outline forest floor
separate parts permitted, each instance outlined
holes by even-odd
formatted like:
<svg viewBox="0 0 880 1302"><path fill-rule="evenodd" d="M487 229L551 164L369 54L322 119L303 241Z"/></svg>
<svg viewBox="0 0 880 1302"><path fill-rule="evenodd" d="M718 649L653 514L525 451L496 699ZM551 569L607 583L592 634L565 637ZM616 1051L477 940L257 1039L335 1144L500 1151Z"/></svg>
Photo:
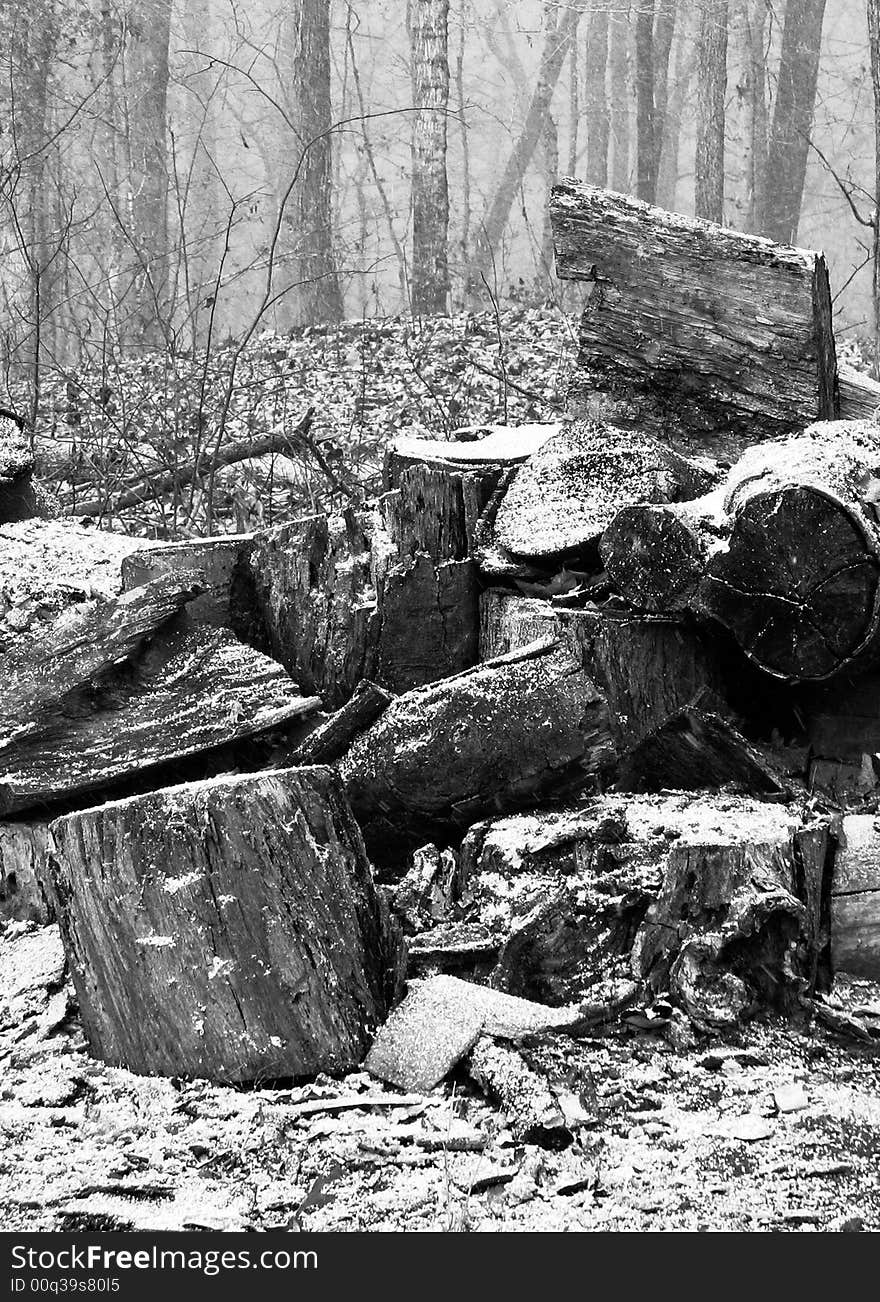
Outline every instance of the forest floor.
<svg viewBox="0 0 880 1302"><path fill-rule="evenodd" d="M880 1041L855 1044L819 1027L801 1028L777 1018L754 1020L732 1041L702 1039L680 1049L661 1035L616 1025L597 1038L564 1041L569 1077L580 1093L586 1119L563 1148L518 1143L502 1115L465 1080L450 1080L424 1096L400 1095L361 1073L289 1089L234 1088L140 1076L96 1062L86 1050L56 928L12 923L0 934L0 1212L6 1231L208 1230L231 1231L880 1231ZM880 1019L880 986L847 980L834 987L839 1004Z"/></svg>

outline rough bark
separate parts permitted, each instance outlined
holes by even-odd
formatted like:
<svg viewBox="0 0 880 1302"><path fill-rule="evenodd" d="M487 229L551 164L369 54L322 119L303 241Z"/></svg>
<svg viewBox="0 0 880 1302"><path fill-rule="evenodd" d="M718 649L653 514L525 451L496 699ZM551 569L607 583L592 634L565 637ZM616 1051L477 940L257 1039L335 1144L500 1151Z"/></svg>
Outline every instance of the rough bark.
<svg viewBox="0 0 880 1302"><path fill-rule="evenodd" d="M849 815L841 819L837 832L837 841L831 886L830 952L832 969L870 980L880 979L880 832L875 815Z"/></svg>
<svg viewBox="0 0 880 1302"><path fill-rule="evenodd" d="M54 920L55 913L48 873L48 855L49 837L48 822L41 820L0 823L0 920L30 921L45 924Z"/></svg>
<svg viewBox="0 0 880 1302"><path fill-rule="evenodd" d="M111 671L87 687L60 700L56 710L35 731L0 742L0 814L7 814L112 786L124 778L129 780L166 764L278 728L320 707L319 698L303 696L297 685L278 664L239 642L230 632L180 620L169 626L135 661Z"/></svg>
<svg viewBox="0 0 880 1302"><path fill-rule="evenodd" d="M707 450L717 457L735 457L755 441L799 429L812 420L834 417L837 410L836 366L827 271L821 254L774 246L761 239L721 229L572 181L555 186L552 197L558 275L592 283L592 291L581 322L580 351L568 398L572 412L660 435L679 451Z"/></svg>
<svg viewBox="0 0 880 1302"><path fill-rule="evenodd" d="M226 627L238 632L250 626L255 618L255 596L249 589L252 585L249 560L254 544L254 534L243 534L191 540L154 547L123 557L122 580L124 592L133 591L162 577L195 571L201 592L188 604L188 615L193 620L217 627Z"/></svg>
<svg viewBox="0 0 880 1302"><path fill-rule="evenodd" d="M720 224L724 222L724 175L725 103L727 80L728 0L702 0L702 6L698 45L697 84L697 132L695 166L695 216Z"/></svg>
<svg viewBox="0 0 880 1302"><path fill-rule="evenodd" d="M880 382L843 363L839 369L840 418L846 420L876 420L880 405Z"/></svg>
<svg viewBox="0 0 880 1302"><path fill-rule="evenodd" d="M748 656L769 674L791 681L822 679L841 671L869 649L876 640L880 618L880 540L874 502L880 462L880 427L871 423L825 422L809 427L802 435L752 448L730 472L725 486L724 507L731 524L729 540L711 554L693 603L695 608L728 627Z"/></svg>
<svg viewBox="0 0 880 1302"><path fill-rule="evenodd" d="M427 839L418 828L469 822L487 810L513 807L531 795L571 782L583 783L614 759L604 699L568 650L546 642L399 697L367 732L356 740L340 768L354 809L364 820L381 820L417 836L416 845Z"/></svg>
<svg viewBox="0 0 880 1302"><path fill-rule="evenodd" d="M385 911L375 891L360 835L332 770L316 768L193 783L75 813L54 821L52 866L63 935L91 1053L102 1060L141 1073L237 1082L344 1072L360 1064L373 1030L383 1020L395 982L396 948Z"/></svg>
<svg viewBox="0 0 880 1302"><path fill-rule="evenodd" d="M755 232L764 229L766 201L768 136L769 126L767 100L767 65L765 49L765 33L768 15L766 0L743 0L743 17L747 62L747 113L748 127L746 145L746 186L749 209L748 229Z"/></svg>
<svg viewBox="0 0 880 1302"><path fill-rule="evenodd" d="M446 311L449 288L447 257L449 206L446 159L449 87L448 32L449 0L407 0L407 21L410 39L414 113L412 131L412 309L415 314L441 314Z"/></svg>
<svg viewBox="0 0 880 1302"><path fill-rule="evenodd" d="M285 10L281 37L286 68L283 84L289 116L295 128L298 170L283 218L291 257L290 293L285 295L290 311L299 325L338 321L344 313L334 246L331 197L332 173L332 119L330 77L330 0L291 0Z"/></svg>
<svg viewBox="0 0 880 1302"><path fill-rule="evenodd" d="M495 521L495 540L513 554L534 559L594 546L619 510L630 503L667 501L691 497L705 490L711 481L705 470L652 440L588 420L564 425L558 434L552 435L517 473L500 504Z"/></svg>
<svg viewBox="0 0 880 1302"><path fill-rule="evenodd" d="M826 0L787 0L777 83L777 90L767 156L766 214L764 233L780 243L794 243L797 237L809 149L817 86L822 32Z"/></svg>
<svg viewBox="0 0 880 1302"><path fill-rule="evenodd" d="M515 1138L523 1143L551 1145L570 1142L569 1124L556 1094L541 1071L535 1069L528 1061L528 1053L484 1035L478 1039L468 1057L467 1073L502 1110L507 1124Z"/></svg>
<svg viewBox="0 0 880 1302"><path fill-rule="evenodd" d="M823 917L831 843L827 820L804 821L798 808L721 796L690 801L679 819L664 819L670 829L679 833L668 851L661 894L650 910L636 945L635 957L652 991L670 993L699 1025L707 1029L730 1028L762 1004L786 1011L797 1010L800 998L815 987L820 957L828 942Z"/></svg>

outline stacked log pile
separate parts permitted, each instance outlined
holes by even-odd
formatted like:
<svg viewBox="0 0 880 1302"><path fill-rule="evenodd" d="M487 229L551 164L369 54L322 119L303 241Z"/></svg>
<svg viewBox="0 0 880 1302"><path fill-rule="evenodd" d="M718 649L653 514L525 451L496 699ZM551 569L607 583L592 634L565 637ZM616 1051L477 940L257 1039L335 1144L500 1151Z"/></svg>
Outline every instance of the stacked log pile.
<svg viewBox="0 0 880 1302"><path fill-rule="evenodd" d="M838 970L880 977L880 522L880 426L869 417L871 386L837 374L822 256L778 247L567 181L551 201L560 273L590 282L568 420L453 442L400 438L388 448L383 496L362 510L297 520L253 536L164 545L140 543L69 522L30 519L0 526L0 908L6 917L59 919L92 1053L135 1070L239 1081L342 1072L360 1063L406 981L432 978L386 1026L366 1064L384 1079L426 1087L463 1058L489 1091L535 1074L498 1028L515 1005L519 1025L576 1035L623 1014L634 1025L676 1025L673 1010L700 1030L729 1029L761 1007L804 1014ZM422 1021L451 1019L430 1055L417 1045ZM557 1114L546 1101L521 1128Z"/></svg>

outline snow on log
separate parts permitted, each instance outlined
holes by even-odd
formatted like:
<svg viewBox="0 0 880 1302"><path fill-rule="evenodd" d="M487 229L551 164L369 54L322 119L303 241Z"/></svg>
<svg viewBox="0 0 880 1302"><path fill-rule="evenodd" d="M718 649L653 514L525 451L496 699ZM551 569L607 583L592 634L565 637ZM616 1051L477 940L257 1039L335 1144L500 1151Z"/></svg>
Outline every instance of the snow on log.
<svg viewBox="0 0 880 1302"><path fill-rule="evenodd" d="M227 631L181 621L159 634L137 660L114 669L89 686L64 698L35 732L0 742L0 814L7 814L92 791L171 762L280 727L321 706L318 697L306 697L279 664L242 643Z"/></svg>
<svg viewBox="0 0 880 1302"><path fill-rule="evenodd" d="M253 548L254 537L251 533L195 539L149 547L124 557L122 563L122 586L126 592L144 585L164 575L189 571L197 571L202 592L189 606L189 615L193 619L220 627L228 627L240 635L252 625L255 615L253 594L249 591L252 581L248 561Z"/></svg>
<svg viewBox="0 0 880 1302"><path fill-rule="evenodd" d="M239 1082L346 1072L361 1063L373 1031L384 1019L396 978L397 946L384 906L376 892L358 830L332 769L307 768L190 783L71 814L52 823L52 861L63 936L91 1052L95 1057L136 1072Z"/></svg>
<svg viewBox="0 0 880 1302"><path fill-rule="evenodd" d="M571 780L582 781L602 770L614 757L604 698L569 650L551 640L398 697L372 727L355 741L340 769L356 814L366 820L379 816L393 825L466 821L488 810L508 808L529 796Z"/></svg>
<svg viewBox="0 0 880 1302"><path fill-rule="evenodd" d="M709 471L650 438L589 421L566 423L517 471L498 508L494 528L496 541L510 553L529 558L546 557L594 546L620 509L635 502L667 502L698 496L710 487L714 479Z"/></svg>
<svg viewBox="0 0 880 1302"><path fill-rule="evenodd" d="M833 419L838 413L837 377L828 276L824 256L658 209L640 201L568 179L553 187L550 205L558 276L589 282L592 290L581 321L579 355L568 400L573 413L633 427L666 438L679 450L702 448L718 458L738 456L747 444L792 432L818 419Z"/></svg>

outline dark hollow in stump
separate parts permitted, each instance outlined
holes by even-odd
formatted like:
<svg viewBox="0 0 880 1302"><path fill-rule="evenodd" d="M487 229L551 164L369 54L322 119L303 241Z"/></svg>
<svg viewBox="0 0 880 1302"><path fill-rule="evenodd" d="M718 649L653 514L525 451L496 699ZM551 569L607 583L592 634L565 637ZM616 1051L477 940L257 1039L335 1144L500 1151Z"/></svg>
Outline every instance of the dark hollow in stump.
<svg viewBox="0 0 880 1302"><path fill-rule="evenodd" d="M634 199L566 179L553 188L550 207L558 276L590 282L592 291L581 321L580 350L569 394L569 407L576 412L666 437L679 451L697 448L735 459L750 442L786 434L816 420L837 415L837 378L828 274L823 256L664 211Z"/></svg>
<svg viewBox="0 0 880 1302"><path fill-rule="evenodd" d="M328 768L308 768L196 782L68 815L52 823L54 849L51 860L63 936L92 1055L139 1073L239 1082L344 1072L361 1063L373 1031L384 1020L395 976L396 944L385 910L375 890L361 838L335 774Z"/></svg>
<svg viewBox="0 0 880 1302"><path fill-rule="evenodd" d="M871 423L823 422L812 426L801 435L750 449L731 471L725 488L725 510L732 523L728 542L712 552L693 602L695 609L728 627L748 656L766 672L788 681L825 679L840 671L873 646L880 621L880 538L874 502L880 466L880 427Z"/></svg>
<svg viewBox="0 0 880 1302"><path fill-rule="evenodd" d="M33 457L25 430L9 417L0 415L0 524L24 520L41 514L32 479Z"/></svg>

